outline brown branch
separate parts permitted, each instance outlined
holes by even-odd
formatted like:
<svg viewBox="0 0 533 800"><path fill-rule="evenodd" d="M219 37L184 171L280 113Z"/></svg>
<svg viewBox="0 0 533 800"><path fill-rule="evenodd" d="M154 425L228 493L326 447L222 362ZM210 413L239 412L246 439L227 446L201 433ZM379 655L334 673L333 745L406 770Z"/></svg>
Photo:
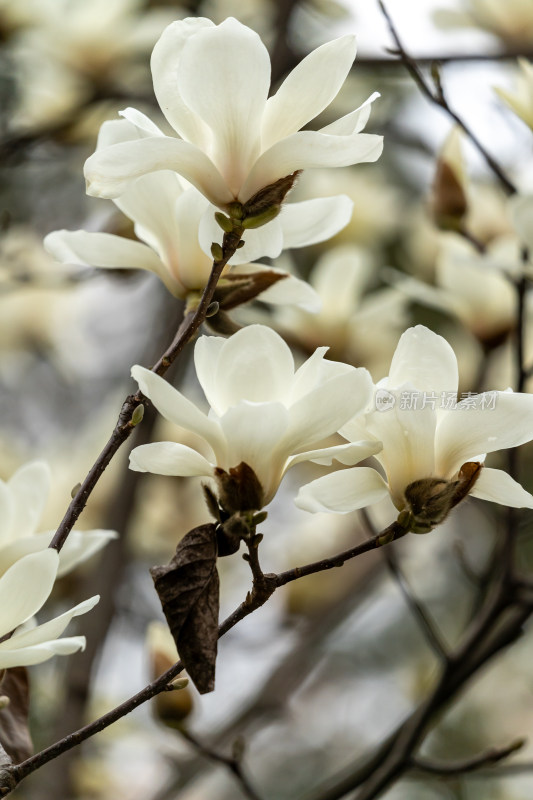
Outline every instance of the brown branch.
<svg viewBox="0 0 533 800"><path fill-rule="evenodd" d="M233 773L239 784L245 796L253 800L262 800L250 783L243 771L240 756L226 756L207 746L184 728L180 728L180 732L183 737L194 746L197 751L203 756L213 761L220 763L225 766Z"/></svg>
<svg viewBox="0 0 533 800"><path fill-rule="evenodd" d="M134 411L142 404L150 402L140 391L126 399L120 412L119 417L111 436L73 498L49 546L60 551L86 504L89 497L106 468L122 444L128 439L135 427L135 423L132 419ZM171 345L152 368L156 374L163 376L205 320L207 310L212 300L220 276L229 259L235 254L243 229L238 229L225 234L222 247L223 258L214 261L210 275L197 308L185 314L184 318Z"/></svg>
<svg viewBox="0 0 533 800"><path fill-rule="evenodd" d="M460 127L483 157L489 167L497 177L505 190L509 194L515 194L517 189L497 162L490 154L478 138L459 115L451 109L445 96L437 69L433 69L433 77L434 87L432 88L420 70L418 62L409 56L404 47L391 17L383 0L376 0L387 23L388 27L396 45L396 50L390 51L398 57L410 74L424 96L431 102L444 110L453 121Z"/></svg>
<svg viewBox="0 0 533 800"><path fill-rule="evenodd" d="M6 796L26 777L47 763L105 729L163 691L167 690L167 685L181 673L183 667L180 661L143 689L104 715L20 763L6 768L0 771L0 796ZM223 636L239 622L265 604L277 587L303 576L334 567L339 566L347 560L384 545L408 532L397 523L393 524L362 544L329 559L325 559L278 575L261 572L261 578L254 576L254 584L246 598L219 627L219 639Z"/></svg>
<svg viewBox="0 0 533 800"><path fill-rule="evenodd" d="M500 748L494 747L474 757L460 761L448 762L435 761L427 758L416 758L412 760L412 768L419 771L442 777L452 777L479 770L480 769L494 765L507 758L525 746L526 740L522 738L512 742L508 745Z"/></svg>

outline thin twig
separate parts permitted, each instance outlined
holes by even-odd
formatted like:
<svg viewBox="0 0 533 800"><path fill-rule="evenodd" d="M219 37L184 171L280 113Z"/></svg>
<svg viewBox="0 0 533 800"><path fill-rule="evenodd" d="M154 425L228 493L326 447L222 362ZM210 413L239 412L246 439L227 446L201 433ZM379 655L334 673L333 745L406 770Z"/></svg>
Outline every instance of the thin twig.
<svg viewBox="0 0 533 800"><path fill-rule="evenodd" d="M412 768L427 773L444 777L452 777L479 770L496 764L513 754L524 747L526 743L526 739L521 738L501 748L493 747L482 753L468 759L451 762L434 761L434 760L419 757L412 760Z"/></svg>
<svg viewBox="0 0 533 800"><path fill-rule="evenodd" d="M209 759L220 763L227 767L234 775L240 786L244 794L251 800L262 800L249 781L243 771L240 757L224 755L206 745L198 739L185 728L181 728L180 733L188 742L192 744L199 753Z"/></svg>
<svg viewBox="0 0 533 800"><path fill-rule="evenodd" d="M490 168L497 177L505 190L509 194L515 194L517 189L497 162L490 154L478 138L459 115L451 109L446 99L437 71L435 71L434 79L435 87L432 89L419 68L419 63L410 57L404 47L391 17L383 0L376 0L385 18L391 34L395 42L397 50L391 52L397 55L408 71L421 91L428 100L444 110L464 132L483 157Z"/></svg>
<svg viewBox="0 0 533 800"><path fill-rule="evenodd" d="M405 576L402 571L394 554L389 548L384 555L387 566L392 575L395 579L400 590L407 604L413 615L418 621L428 643L438 658L443 662L447 662L449 657L448 653L448 649L439 631L424 606L414 595Z"/></svg>

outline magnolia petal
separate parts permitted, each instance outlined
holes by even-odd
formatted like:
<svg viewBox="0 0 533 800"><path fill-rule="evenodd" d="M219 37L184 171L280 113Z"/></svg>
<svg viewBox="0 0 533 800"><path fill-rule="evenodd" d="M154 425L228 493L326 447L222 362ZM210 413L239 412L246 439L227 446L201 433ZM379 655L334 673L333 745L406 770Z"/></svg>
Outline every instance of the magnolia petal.
<svg viewBox="0 0 533 800"><path fill-rule="evenodd" d="M283 248L287 249L308 246L328 239L335 235L349 223L353 210L353 201L345 195L310 200L283 206L279 219L283 233Z"/></svg>
<svg viewBox="0 0 533 800"><path fill-rule="evenodd" d="M55 550L48 549L25 556L12 565L0 579L0 637L10 632L37 613L49 596L55 580L59 563L59 555Z"/></svg>
<svg viewBox="0 0 533 800"><path fill-rule="evenodd" d="M327 512L348 513L357 509L376 503L388 495L388 486L378 472L371 468L365 467L356 467L350 469L340 470L317 479L301 487L295 501L296 505L304 510L314 513L319 512Z"/></svg>
<svg viewBox="0 0 533 800"><path fill-rule="evenodd" d="M183 100L189 109L206 123L212 129L215 152L210 153L232 192L236 195L245 177L260 151L260 127L270 84L270 57L258 34L231 17L216 27L207 27L185 43L179 65L180 88Z"/></svg>
<svg viewBox="0 0 533 800"><path fill-rule="evenodd" d="M84 173L86 178L88 194L106 198L118 197L126 190L130 182L148 173L163 170L173 170L190 182L215 205L223 207L234 199L217 169L211 160L193 144L179 139L153 136L145 139L117 144L98 150L85 162Z"/></svg>
<svg viewBox="0 0 533 800"><path fill-rule="evenodd" d="M211 407L220 417L224 410L224 405L219 405L217 393L216 374L218 361L220 357L221 352L225 345L225 339L219 336L204 336L200 337L196 343L194 350L194 363L198 379L208 402Z"/></svg>
<svg viewBox="0 0 533 800"><path fill-rule="evenodd" d="M45 508L51 485L50 467L44 461L35 461L21 467L11 478L7 484L13 495L14 501L13 534L18 537L29 536L35 532Z"/></svg>
<svg viewBox="0 0 533 800"><path fill-rule="evenodd" d="M90 265L95 267L117 269L144 269L154 272L160 276L165 275L166 269L158 256L151 248L144 244L112 234L95 232L59 230L46 235L44 242L45 249L58 260L64 263L71 264Z"/></svg>
<svg viewBox="0 0 533 800"><path fill-rule="evenodd" d="M509 210L512 222L514 227L517 232L521 242L531 251L533 251L533 195L522 196L518 195L509 200Z"/></svg>
<svg viewBox="0 0 533 800"><path fill-rule="evenodd" d="M276 282L260 294L258 298L262 302L278 305L294 305L312 313L317 313L321 308L321 301L319 296L313 287L307 282L279 269L269 267L268 270L285 276L283 279Z"/></svg>
<svg viewBox="0 0 533 800"><path fill-rule="evenodd" d="M107 544L111 541L118 538L118 533L112 530L96 529L95 530L81 531L74 530L70 532L68 539L60 552L60 563L57 577L61 577L77 567L81 563L91 558Z"/></svg>
<svg viewBox="0 0 533 800"><path fill-rule="evenodd" d="M533 496L527 491L505 471L491 468L483 467L469 495L482 499L498 503L502 505L518 508L533 508Z"/></svg>
<svg viewBox="0 0 533 800"><path fill-rule="evenodd" d="M341 362L329 361L324 358L329 348L324 346L316 349L314 353L299 367L295 374L293 383L291 389L291 405L303 398L319 386L324 383L339 375L343 375L352 371L352 367Z"/></svg>
<svg viewBox="0 0 533 800"><path fill-rule="evenodd" d="M69 637L59 640L46 642L42 644L19 649L5 651L0 649L0 669L6 669L21 666L30 666L41 663L51 658L56 655L69 655L80 650L84 650L86 645L86 640L85 636L77 636L75 637Z"/></svg>
<svg viewBox="0 0 533 800"><path fill-rule="evenodd" d="M45 550L49 545L53 534L48 532L27 536L20 539L16 539L4 546L0 547L0 575L4 574L8 569L20 559L27 555Z"/></svg>
<svg viewBox="0 0 533 800"><path fill-rule="evenodd" d="M457 393L458 387L458 372L457 361L454 351L445 339L422 325L417 325L404 332L401 337L393 357L386 387L396 388L408 383L421 392L433 393L440 397L441 393Z"/></svg>
<svg viewBox="0 0 533 800"><path fill-rule="evenodd" d="M369 118L373 101L381 96L379 92L374 92L363 104L353 111L332 123L320 129L319 132L324 133L343 136L358 133L364 129Z"/></svg>
<svg viewBox="0 0 533 800"><path fill-rule="evenodd" d="M169 123L180 136L188 141L201 147L205 144L207 136L205 123L185 105L180 93L180 62L184 47L189 39L209 27L214 27L213 23L205 18L189 18L176 21L166 27L153 50L151 58L151 66L154 89L158 102Z"/></svg>
<svg viewBox="0 0 533 800"><path fill-rule="evenodd" d="M172 442L158 442L139 446L133 449L130 455L130 469L140 472L150 472L155 474L186 477L195 476L213 476L213 467L200 453L185 445Z"/></svg>
<svg viewBox="0 0 533 800"><path fill-rule="evenodd" d="M95 595L72 608L68 611L53 619L24 631L15 633L10 639L0 644L0 651L30 647L43 644L48 644L60 636L74 617L82 615L88 612L99 602L100 596Z"/></svg>
<svg viewBox="0 0 533 800"><path fill-rule="evenodd" d="M357 308L357 317L365 309L361 299L364 291L370 282L373 271L373 264L368 252L359 247L352 245L339 245L332 249L319 259L310 276L311 283L316 289L322 299L324 315L333 320L344 320L353 319ZM343 287L339 293L339 286Z"/></svg>
<svg viewBox="0 0 533 800"><path fill-rule="evenodd" d="M262 125L262 145L264 150L281 139L298 131L327 107L336 96L344 83L356 55L356 43L354 35L347 35L318 47L308 55L291 71L278 90L267 102Z"/></svg>
<svg viewBox="0 0 533 800"><path fill-rule="evenodd" d="M290 439L292 451L317 443L335 432L352 417L367 406L372 393L372 383L368 370L361 368L355 368L319 385L312 391L297 401L290 409L290 429L288 435Z"/></svg>
<svg viewBox="0 0 533 800"><path fill-rule="evenodd" d="M348 443L301 453L294 456L289 459L289 467L304 461L309 461L326 466L330 466L334 459L347 466L353 466L363 460L375 454L381 450L382 446L380 442L372 441L359 441L352 443Z"/></svg>
<svg viewBox="0 0 533 800"><path fill-rule="evenodd" d="M215 449L220 442L220 431L217 423L209 419L191 402L162 378L144 367L135 364L131 371L132 377L138 382L140 389L153 403L157 409L166 419L175 424L200 435Z"/></svg>
<svg viewBox="0 0 533 800"><path fill-rule="evenodd" d="M288 413L285 406L277 402L260 403L243 400L227 410L220 421L229 447L225 464L218 464L226 469L237 466L243 461L253 469L261 484L264 491L264 504L268 504L276 492L282 477L290 451L284 445L288 422Z"/></svg>
<svg viewBox="0 0 533 800"><path fill-rule="evenodd" d="M376 161L381 154L383 147L383 137L371 134L355 134L351 136L334 136L311 131L300 131L276 143L261 155L255 164L239 193L238 199L244 203L259 190L281 178L291 174L295 171L308 168L349 166L357 163Z"/></svg>
<svg viewBox="0 0 533 800"><path fill-rule="evenodd" d="M119 115L129 123L136 131L136 135L128 137L132 139L143 137L144 138L154 136L164 136L164 134L161 130L149 117L139 110L132 107L129 107L120 111Z"/></svg>
<svg viewBox="0 0 533 800"><path fill-rule="evenodd" d="M476 454L488 453L521 445L533 439L533 395L508 392L490 392L483 395L475 395L470 406L463 402L444 416L437 429L435 443L437 458L437 468L442 476L450 476L456 473L463 463L473 459Z"/></svg>
<svg viewBox="0 0 533 800"><path fill-rule="evenodd" d="M220 349L214 378L216 390L215 404L211 402L212 398L208 397L211 405L218 413L244 400L257 403L283 401L286 397L294 375L294 360L290 349L283 339L270 328L260 325L251 325L240 330L229 338Z"/></svg>

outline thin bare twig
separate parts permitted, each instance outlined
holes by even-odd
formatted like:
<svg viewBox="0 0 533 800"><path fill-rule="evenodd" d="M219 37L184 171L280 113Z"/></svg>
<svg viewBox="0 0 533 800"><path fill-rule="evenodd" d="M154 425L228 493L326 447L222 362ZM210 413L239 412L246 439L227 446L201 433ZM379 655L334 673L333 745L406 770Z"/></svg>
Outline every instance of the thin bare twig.
<svg viewBox="0 0 533 800"><path fill-rule="evenodd" d="M521 738L512 742L508 745L500 748L493 747L486 751L471 758L452 762L443 762L419 757L412 760L412 768L416 770L442 777L453 777L474 771L494 765L507 758L519 750L523 748L526 743L526 739Z"/></svg>
<svg viewBox="0 0 533 800"><path fill-rule="evenodd" d="M245 796L253 800L262 800L247 778L243 771L240 757L224 755L206 745L202 742L185 728L181 728L179 733L190 743L191 743L200 754L213 761L220 763L225 766L233 773L241 788Z"/></svg>
<svg viewBox="0 0 533 800"><path fill-rule="evenodd" d="M478 138L459 115L450 107L444 93L437 70L433 70L434 88L432 88L420 70L419 63L409 56L403 45L393 21L383 0L376 0L387 23L388 27L396 45L396 50L389 51L398 56L423 94L429 101L443 109L463 131L483 157L489 167L497 177L505 190L509 194L515 194L517 190L515 186Z"/></svg>

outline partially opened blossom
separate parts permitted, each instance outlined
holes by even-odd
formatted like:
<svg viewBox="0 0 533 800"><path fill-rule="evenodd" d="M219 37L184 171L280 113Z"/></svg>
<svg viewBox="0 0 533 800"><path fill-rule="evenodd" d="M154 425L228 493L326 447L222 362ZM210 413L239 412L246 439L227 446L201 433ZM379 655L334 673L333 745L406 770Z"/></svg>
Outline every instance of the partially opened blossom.
<svg viewBox="0 0 533 800"><path fill-rule="evenodd" d="M14 631L13 635L0 642L0 670L20 666L26 666L40 663L56 655L67 655L85 648L85 636L58 638L64 631L72 618L88 612L98 602L99 597L95 596L77 605L61 615L45 623L32 627L25 625L42 607L51 593L60 565L60 558L56 550L47 549L18 558L7 570L0 569L0 639Z"/></svg>
<svg viewBox="0 0 533 800"><path fill-rule="evenodd" d="M8 569L20 559L28 554L46 550L50 543L53 533L49 531L38 532L39 523L49 494L51 480L49 466L43 461L34 461L22 466L7 482L0 481L0 574ZM61 576L73 569L83 561L91 557L117 535L113 530L93 530L84 532L72 531L60 553L57 574Z"/></svg>
<svg viewBox="0 0 533 800"><path fill-rule="evenodd" d="M452 507L468 494L508 506L533 508L533 496L504 471L483 466L485 454L520 445L533 439L533 395L508 392L491 392L471 396L457 402L458 379L457 362L453 350L444 339L423 326L416 326L403 333L393 358L389 376L376 386L374 408L341 428L341 433L348 439L372 438L383 443L383 449L375 456L385 474L369 466L339 471L318 479L301 488L297 501L298 506L310 511L335 511L345 513L374 503L389 495L399 512L404 512L411 530L424 533L443 520Z"/></svg>
<svg viewBox="0 0 533 800"><path fill-rule="evenodd" d="M323 166L338 167L378 159L382 149L382 137L360 133L369 116L371 98L359 108L318 131L300 129L324 110L338 93L350 69L355 56L354 36L345 36L321 46L305 58L288 76L274 95L268 99L270 84L270 62L268 52L257 34L231 17L217 26L206 18L189 18L168 25L154 49L151 62L155 93L162 110L177 136L162 136L151 127L147 137L139 141L116 144L98 151L86 161L85 172L89 194L105 197L118 197L131 181L147 173L162 170L173 170L195 186L216 206L226 210L233 202L245 203L266 187L303 169Z"/></svg>
<svg viewBox="0 0 533 800"><path fill-rule="evenodd" d="M148 270L156 273L175 296L184 298L191 292L202 290L208 279L212 267L211 244L222 241L222 229L215 223L213 206L193 187L186 187L175 172L163 171L137 178L115 202L116 206L134 222L136 234L140 242L107 233L93 233L82 231L55 231L45 238L45 248L60 261L103 267ZM276 258L283 248L296 248L322 241L337 233L349 221L353 204L345 195L285 205L276 219L259 228L246 231L244 246L238 250L229 262L233 275L264 271L266 267L249 263L260 257ZM141 126L151 124L143 114L129 110L125 119L105 123L102 127L98 143L98 150L120 142L145 140L146 132ZM262 294L261 299L267 302L301 303L316 308L317 298L307 283L283 273L281 292L275 285Z"/></svg>
<svg viewBox="0 0 533 800"><path fill-rule="evenodd" d="M142 391L166 419L199 435L209 446L212 454L207 458L190 447L174 442L152 443L135 448L130 455L130 467L139 471L181 476L204 476L216 479L222 504L231 511L259 509L271 501L286 470L297 463L310 460L330 464L333 458L345 464L354 464L378 450L381 445L364 441L325 447L321 446L324 439L337 431L356 412L365 408L371 398L371 380L367 371L323 359L327 348L320 348L297 370L291 352L281 337L266 326L254 325L242 329L227 340L219 337L201 337L195 346L195 364L198 378L211 407L208 416L160 377L138 365L131 370ZM234 495L227 491L229 482L233 485Z"/></svg>

